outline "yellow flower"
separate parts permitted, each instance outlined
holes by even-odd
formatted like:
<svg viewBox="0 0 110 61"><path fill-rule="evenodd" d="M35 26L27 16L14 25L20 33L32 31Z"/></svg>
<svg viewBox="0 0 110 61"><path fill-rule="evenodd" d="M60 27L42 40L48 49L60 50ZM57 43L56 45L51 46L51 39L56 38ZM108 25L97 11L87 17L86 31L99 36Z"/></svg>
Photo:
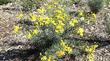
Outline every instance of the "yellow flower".
<svg viewBox="0 0 110 61"><path fill-rule="evenodd" d="M52 24L56 26L57 25L55 21L51 21Z"/></svg>
<svg viewBox="0 0 110 61"><path fill-rule="evenodd" d="M96 18L96 14L94 12L92 15L95 20Z"/></svg>
<svg viewBox="0 0 110 61"><path fill-rule="evenodd" d="M62 26L66 25L60 20L58 20L59 24Z"/></svg>
<svg viewBox="0 0 110 61"><path fill-rule="evenodd" d="M78 21L77 19L72 19L72 21L70 21L70 25L74 27L75 25L76 23L77 25Z"/></svg>
<svg viewBox="0 0 110 61"><path fill-rule="evenodd" d="M58 57L61 57L65 55L65 52L63 51L57 51L56 54Z"/></svg>
<svg viewBox="0 0 110 61"><path fill-rule="evenodd" d="M32 34L29 32L30 33L26 34L27 38L31 39L32 38Z"/></svg>
<svg viewBox="0 0 110 61"><path fill-rule="evenodd" d="M47 59L47 57L46 56L42 56L41 59L41 61L46 61Z"/></svg>
<svg viewBox="0 0 110 61"><path fill-rule="evenodd" d="M62 39L60 43L61 46L65 46L65 43Z"/></svg>
<svg viewBox="0 0 110 61"><path fill-rule="evenodd" d="M48 57L47 61L53 61L54 60L54 56L50 55L49 54L49 59Z"/></svg>
<svg viewBox="0 0 110 61"><path fill-rule="evenodd" d="M44 20L44 17L43 16L39 16L37 19L37 20L42 21Z"/></svg>
<svg viewBox="0 0 110 61"><path fill-rule="evenodd" d="M85 51L89 53L93 53L97 46L98 48L98 45L97 45L93 45L89 47L88 45L85 49Z"/></svg>
<svg viewBox="0 0 110 61"><path fill-rule="evenodd" d="M62 26L61 25L57 25L56 28L57 29L62 29Z"/></svg>
<svg viewBox="0 0 110 61"><path fill-rule="evenodd" d="M62 14L62 11L60 10L55 10L55 13L58 14Z"/></svg>
<svg viewBox="0 0 110 61"><path fill-rule="evenodd" d="M31 21L35 21L37 18L35 14L31 13L28 15L30 15L30 19Z"/></svg>
<svg viewBox="0 0 110 61"><path fill-rule="evenodd" d="M61 15L56 14L56 16L55 14L56 19L62 19Z"/></svg>
<svg viewBox="0 0 110 61"><path fill-rule="evenodd" d="M40 22L40 26L43 26L45 24L42 22Z"/></svg>
<svg viewBox="0 0 110 61"><path fill-rule="evenodd" d="M51 23L51 19L48 17L47 17L43 20L45 20L45 24L48 25Z"/></svg>
<svg viewBox="0 0 110 61"><path fill-rule="evenodd" d="M48 5L48 9L51 9L52 7L52 5Z"/></svg>
<svg viewBox="0 0 110 61"><path fill-rule="evenodd" d="M16 17L20 19L23 18L24 14L23 13L19 13Z"/></svg>
<svg viewBox="0 0 110 61"><path fill-rule="evenodd" d="M84 29L83 28L79 28L77 31L78 34L82 37L84 33Z"/></svg>
<svg viewBox="0 0 110 61"><path fill-rule="evenodd" d="M21 28L18 26L14 26L14 30L13 31L14 33L18 33Z"/></svg>
<svg viewBox="0 0 110 61"><path fill-rule="evenodd" d="M36 29L34 29L33 32L33 34L38 34L38 30Z"/></svg>
<svg viewBox="0 0 110 61"><path fill-rule="evenodd" d="M92 14L93 20L93 22L96 22L96 14L94 13Z"/></svg>
<svg viewBox="0 0 110 61"><path fill-rule="evenodd" d="M89 54L87 56L88 61L94 61L94 57L93 53Z"/></svg>
<svg viewBox="0 0 110 61"><path fill-rule="evenodd" d="M46 12L46 11L44 7L39 7L41 8L37 10L38 12L38 13L42 14Z"/></svg>
<svg viewBox="0 0 110 61"><path fill-rule="evenodd" d="M34 22L35 27L38 28L40 27L38 25L40 24L38 22Z"/></svg>
<svg viewBox="0 0 110 61"><path fill-rule="evenodd" d="M83 11L79 10L78 9L79 13L79 16L84 16L84 15Z"/></svg>
<svg viewBox="0 0 110 61"><path fill-rule="evenodd" d="M48 58L47 61L51 61L51 58Z"/></svg>
<svg viewBox="0 0 110 61"><path fill-rule="evenodd" d="M60 25L56 25L55 32L58 33L62 33L64 30L63 26L59 24Z"/></svg>
<svg viewBox="0 0 110 61"><path fill-rule="evenodd" d="M72 48L67 46L64 46L64 51L69 52L67 53L71 53L72 52Z"/></svg>
<svg viewBox="0 0 110 61"><path fill-rule="evenodd" d="M63 29L56 29L55 32L57 33L61 33L65 30Z"/></svg>

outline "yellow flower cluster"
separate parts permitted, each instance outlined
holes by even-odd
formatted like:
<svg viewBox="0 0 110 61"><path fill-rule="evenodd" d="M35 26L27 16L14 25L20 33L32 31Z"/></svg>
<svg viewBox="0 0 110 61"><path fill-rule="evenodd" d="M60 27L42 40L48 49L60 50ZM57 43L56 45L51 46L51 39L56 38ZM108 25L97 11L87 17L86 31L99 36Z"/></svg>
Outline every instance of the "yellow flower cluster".
<svg viewBox="0 0 110 61"><path fill-rule="evenodd" d="M70 26L74 26L73 27L78 23L78 20L77 19L73 19L69 22Z"/></svg>
<svg viewBox="0 0 110 61"><path fill-rule="evenodd" d="M77 35L78 34L82 37L84 34L84 29L80 27L79 27L77 31Z"/></svg>
<svg viewBox="0 0 110 61"><path fill-rule="evenodd" d="M62 49L58 50L53 51L56 53L51 53L54 55L49 55L46 51L45 56L44 54L41 58L41 61L55 61L56 56L57 57L59 58L63 57L67 52L68 54L72 53L72 49L73 50L70 46L68 46L62 39L59 44L59 47ZM41 54L40 53L40 55L41 55Z"/></svg>
<svg viewBox="0 0 110 61"><path fill-rule="evenodd" d="M64 46L64 51L65 51L69 53L73 52L72 51L72 48L68 46Z"/></svg>
<svg viewBox="0 0 110 61"><path fill-rule="evenodd" d="M46 61L47 60L47 56L42 56L41 59L41 61Z"/></svg>
<svg viewBox="0 0 110 61"><path fill-rule="evenodd" d="M96 14L94 13L92 13L92 16L93 20L92 18L93 22L96 22Z"/></svg>
<svg viewBox="0 0 110 61"><path fill-rule="evenodd" d="M30 20L28 21L30 21L35 25L32 27L37 27L35 29L31 29L25 32L27 32L26 35L28 39L29 37L29 39L33 37L33 36L38 34L39 32L38 31L38 27L39 29L43 27L41 26L48 26L46 27L51 26L53 27L55 32L58 34L65 32L64 31L64 26L66 22L65 21L66 16L67 16L65 12L63 7L57 4L58 2L53 1L47 4L45 4L38 9L37 10L37 14L33 13L34 12L29 13L28 12L26 17L23 13L24 12L20 12L17 16L17 18L21 19L21 20L25 18L28 19ZM14 28L14 32L18 32L20 28L16 26ZM52 3L54 4L49 4Z"/></svg>
<svg viewBox="0 0 110 61"><path fill-rule="evenodd" d="M92 15L95 20L96 18L96 14L94 12Z"/></svg>
<svg viewBox="0 0 110 61"><path fill-rule="evenodd" d="M90 46L86 46L85 51L89 53L93 53L94 51L98 46L99 45L92 45Z"/></svg>
<svg viewBox="0 0 110 61"><path fill-rule="evenodd" d="M63 33L64 29L65 22L64 24L65 20L65 13L64 15L62 10L56 10L55 13L55 17L57 24L56 22L55 28L55 32L58 33Z"/></svg>
<svg viewBox="0 0 110 61"><path fill-rule="evenodd" d="M69 54L71 53L73 49L67 45L66 44L63 40L61 40L60 45L62 48L60 51L56 51L56 55L59 57L60 57L64 56L66 52Z"/></svg>
<svg viewBox="0 0 110 61"><path fill-rule="evenodd" d="M94 61L94 55L93 54L94 50L99 46L97 45L90 45L92 46L87 46L86 45L85 50L88 54L87 57L89 61Z"/></svg>
<svg viewBox="0 0 110 61"><path fill-rule="evenodd" d="M29 14L30 16L30 21L36 21L36 19L37 19L35 14L31 13Z"/></svg>
<svg viewBox="0 0 110 61"><path fill-rule="evenodd" d="M55 61L54 58L56 58L52 55L49 55L48 60L46 61Z"/></svg>
<svg viewBox="0 0 110 61"><path fill-rule="evenodd" d="M63 33L64 30L63 25L58 24L55 29L55 32L58 33Z"/></svg>
<svg viewBox="0 0 110 61"><path fill-rule="evenodd" d="M96 19L96 14L91 12L88 13L83 11L84 10L79 9L78 12L78 18L80 18L80 20L84 23L88 24L95 23Z"/></svg>
<svg viewBox="0 0 110 61"><path fill-rule="evenodd" d="M60 45L62 46L63 50L64 51L70 53L71 53L73 49L67 45L66 44L63 40L61 40Z"/></svg>
<svg viewBox="0 0 110 61"><path fill-rule="evenodd" d="M33 34L30 32L27 32L26 36L29 40L30 39L33 37Z"/></svg>
<svg viewBox="0 0 110 61"><path fill-rule="evenodd" d="M32 31L28 31L26 35L27 38L30 39L35 35L37 35L39 33L38 29L33 29Z"/></svg>
<svg viewBox="0 0 110 61"><path fill-rule="evenodd" d="M41 61L55 61L55 57L53 55L45 56L45 55L41 57Z"/></svg>
<svg viewBox="0 0 110 61"><path fill-rule="evenodd" d="M62 49L61 51L56 51L56 53L57 57L61 57L65 55L65 53Z"/></svg>
<svg viewBox="0 0 110 61"><path fill-rule="evenodd" d="M46 26L50 24L52 20L52 19L47 16L39 16L38 18L37 16L38 23L39 21L40 26L44 26L45 25Z"/></svg>
<svg viewBox="0 0 110 61"><path fill-rule="evenodd" d="M82 10L78 10L79 16L79 17L83 17L84 16L84 12Z"/></svg>
<svg viewBox="0 0 110 61"><path fill-rule="evenodd" d="M22 27L16 26L14 26L14 28L13 32L15 33L19 33L19 32L21 28Z"/></svg>
<svg viewBox="0 0 110 61"><path fill-rule="evenodd" d="M43 6L41 7L38 9L37 8L37 12L41 13L39 14L44 14L46 11L44 7Z"/></svg>
<svg viewBox="0 0 110 61"><path fill-rule="evenodd" d="M92 54L88 54L87 57L89 61L94 61L94 55Z"/></svg>
<svg viewBox="0 0 110 61"><path fill-rule="evenodd" d="M19 19L22 19L24 15L21 11L16 17Z"/></svg>
<svg viewBox="0 0 110 61"><path fill-rule="evenodd" d="M64 23L65 22L66 15L63 8L60 5L57 7L56 8L52 8L58 5L57 4L52 4L50 5L50 4L45 5L45 7L50 7L52 9L44 8L44 7L41 7L40 9L38 9L38 12L42 13L41 15L38 16L37 19L39 22L41 26L43 25L47 26L47 25L51 25L54 26L55 31L57 34L63 33L64 30L64 25L66 24ZM49 13L48 16L45 15L43 13L45 12L45 13ZM54 11L51 11L51 10L54 10ZM51 16L49 16L51 14ZM51 7L50 6L51 6ZM48 10L47 9L48 9ZM54 13L54 14L53 14ZM48 16L49 16L49 17Z"/></svg>

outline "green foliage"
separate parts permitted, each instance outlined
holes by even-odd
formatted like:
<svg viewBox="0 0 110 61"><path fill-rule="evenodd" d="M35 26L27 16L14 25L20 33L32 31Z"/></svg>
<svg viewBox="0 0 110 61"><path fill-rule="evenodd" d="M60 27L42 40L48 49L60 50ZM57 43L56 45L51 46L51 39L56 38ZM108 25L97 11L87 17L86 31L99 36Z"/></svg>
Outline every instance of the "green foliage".
<svg viewBox="0 0 110 61"><path fill-rule="evenodd" d="M89 0L88 4L90 7L91 11L95 13L99 12L100 8L101 10L103 6L103 0Z"/></svg>
<svg viewBox="0 0 110 61"><path fill-rule="evenodd" d="M48 49L44 54L40 54L41 58L42 61L59 61L59 58L61 58L68 54L72 54L73 48L73 47L68 44L63 40L60 40L59 43L52 45L51 48ZM49 56L53 56L51 60L49 57ZM44 59L44 57L45 55L46 59Z"/></svg>
<svg viewBox="0 0 110 61"><path fill-rule="evenodd" d="M94 61L94 54L93 53L98 46L99 45L93 45L87 46L89 45L84 45L83 47L84 51L88 53L87 55L88 61Z"/></svg>
<svg viewBox="0 0 110 61"><path fill-rule="evenodd" d="M104 7L109 7L110 5L110 0L104 0Z"/></svg>
<svg viewBox="0 0 110 61"><path fill-rule="evenodd" d="M21 1L17 1L19 5L20 5L24 8L22 9L26 11L32 10L36 10L35 9L39 8L43 0L19 0Z"/></svg>
<svg viewBox="0 0 110 61"><path fill-rule="evenodd" d="M85 30L84 27L85 24L90 24L91 22L95 22L96 16L96 14L92 13L88 15L82 10L80 8L77 13L78 15L75 17L74 17L70 15L69 14L67 10L67 7L71 4L68 4L75 1L71 0L48 0L50 1L45 1L44 4L37 9L35 10L37 11L31 11L31 9L28 13L22 12L20 12L17 16L18 20L19 19L18 23L14 27L14 33L18 33L23 32L26 37L31 40L38 46L40 47L42 52L40 53L41 57L41 60L44 61L51 61L58 60L63 57L67 55L73 54L72 53L74 50L75 44L71 44L71 42L65 39L71 35L75 35L81 37L85 36L84 35ZM68 2L70 3L67 3Z"/></svg>
<svg viewBox="0 0 110 61"><path fill-rule="evenodd" d="M105 16L105 22L106 28L106 32L110 34L110 12L107 12Z"/></svg>
<svg viewBox="0 0 110 61"><path fill-rule="evenodd" d="M10 0L0 0L0 5L6 4L12 1Z"/></svg>

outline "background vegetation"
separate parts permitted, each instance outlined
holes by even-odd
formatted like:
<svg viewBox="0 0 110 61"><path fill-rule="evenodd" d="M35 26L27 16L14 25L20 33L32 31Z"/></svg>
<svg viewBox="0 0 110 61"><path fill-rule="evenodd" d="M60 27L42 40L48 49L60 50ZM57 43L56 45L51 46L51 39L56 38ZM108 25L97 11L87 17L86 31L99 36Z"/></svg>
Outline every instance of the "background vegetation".
<svg viewBox="0 0 110 61"><path fill-rule="evenodd" d="M12 1L10 0L0 0L0 5L9 3L10 2Z"/></svg>

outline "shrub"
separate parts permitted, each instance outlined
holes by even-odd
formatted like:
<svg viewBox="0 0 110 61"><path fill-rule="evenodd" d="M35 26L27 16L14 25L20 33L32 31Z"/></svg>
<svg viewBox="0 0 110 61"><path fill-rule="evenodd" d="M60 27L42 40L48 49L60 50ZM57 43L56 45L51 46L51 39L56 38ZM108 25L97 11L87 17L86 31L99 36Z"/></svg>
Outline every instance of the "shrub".
<svg viewBox="0 0 110 61"><path fill-rule="evenodd" d="M67 9L68 4L65 2L70 2L72 1L56 0L48 0L50 1L46 1L42 6L37 9L37 11L31 11L27 13L23 12L19 13L17 16L18 19L20 19L16 25L14 27L14 32L17 33L23 32L28 39L32 40L35 44L41 48L41 54L40 52L41 61L47 61L62 60L60 59L64 57L64 56L72 54L73 51L75 46L71 42L66 39L68 37L71 35L76 35L80 37L83 37L84 35L84 26L85 24L89 24L95 20L96 19L96 15L93 13L92 12L89 16L85 14L85 12L79 9L77 13L78 13L77 17L74 17L68 14ZM66 3L67 5L65 5Z"/></svg>
<svg viewBox="0 0 110 61"><path fill-rule="evenodd" d="M0 0L0 5L6 4L12 1L10 0Z"/></svg>
<svg viewBox="0 0 110 61"><path fill-rule="evenodd" d="M46 1L44 0L18 0L20 1L15 1L24 8L22 9L26 11L32 10L36 10L35 9L39 8L42 3L42 1Z"/></svg>

